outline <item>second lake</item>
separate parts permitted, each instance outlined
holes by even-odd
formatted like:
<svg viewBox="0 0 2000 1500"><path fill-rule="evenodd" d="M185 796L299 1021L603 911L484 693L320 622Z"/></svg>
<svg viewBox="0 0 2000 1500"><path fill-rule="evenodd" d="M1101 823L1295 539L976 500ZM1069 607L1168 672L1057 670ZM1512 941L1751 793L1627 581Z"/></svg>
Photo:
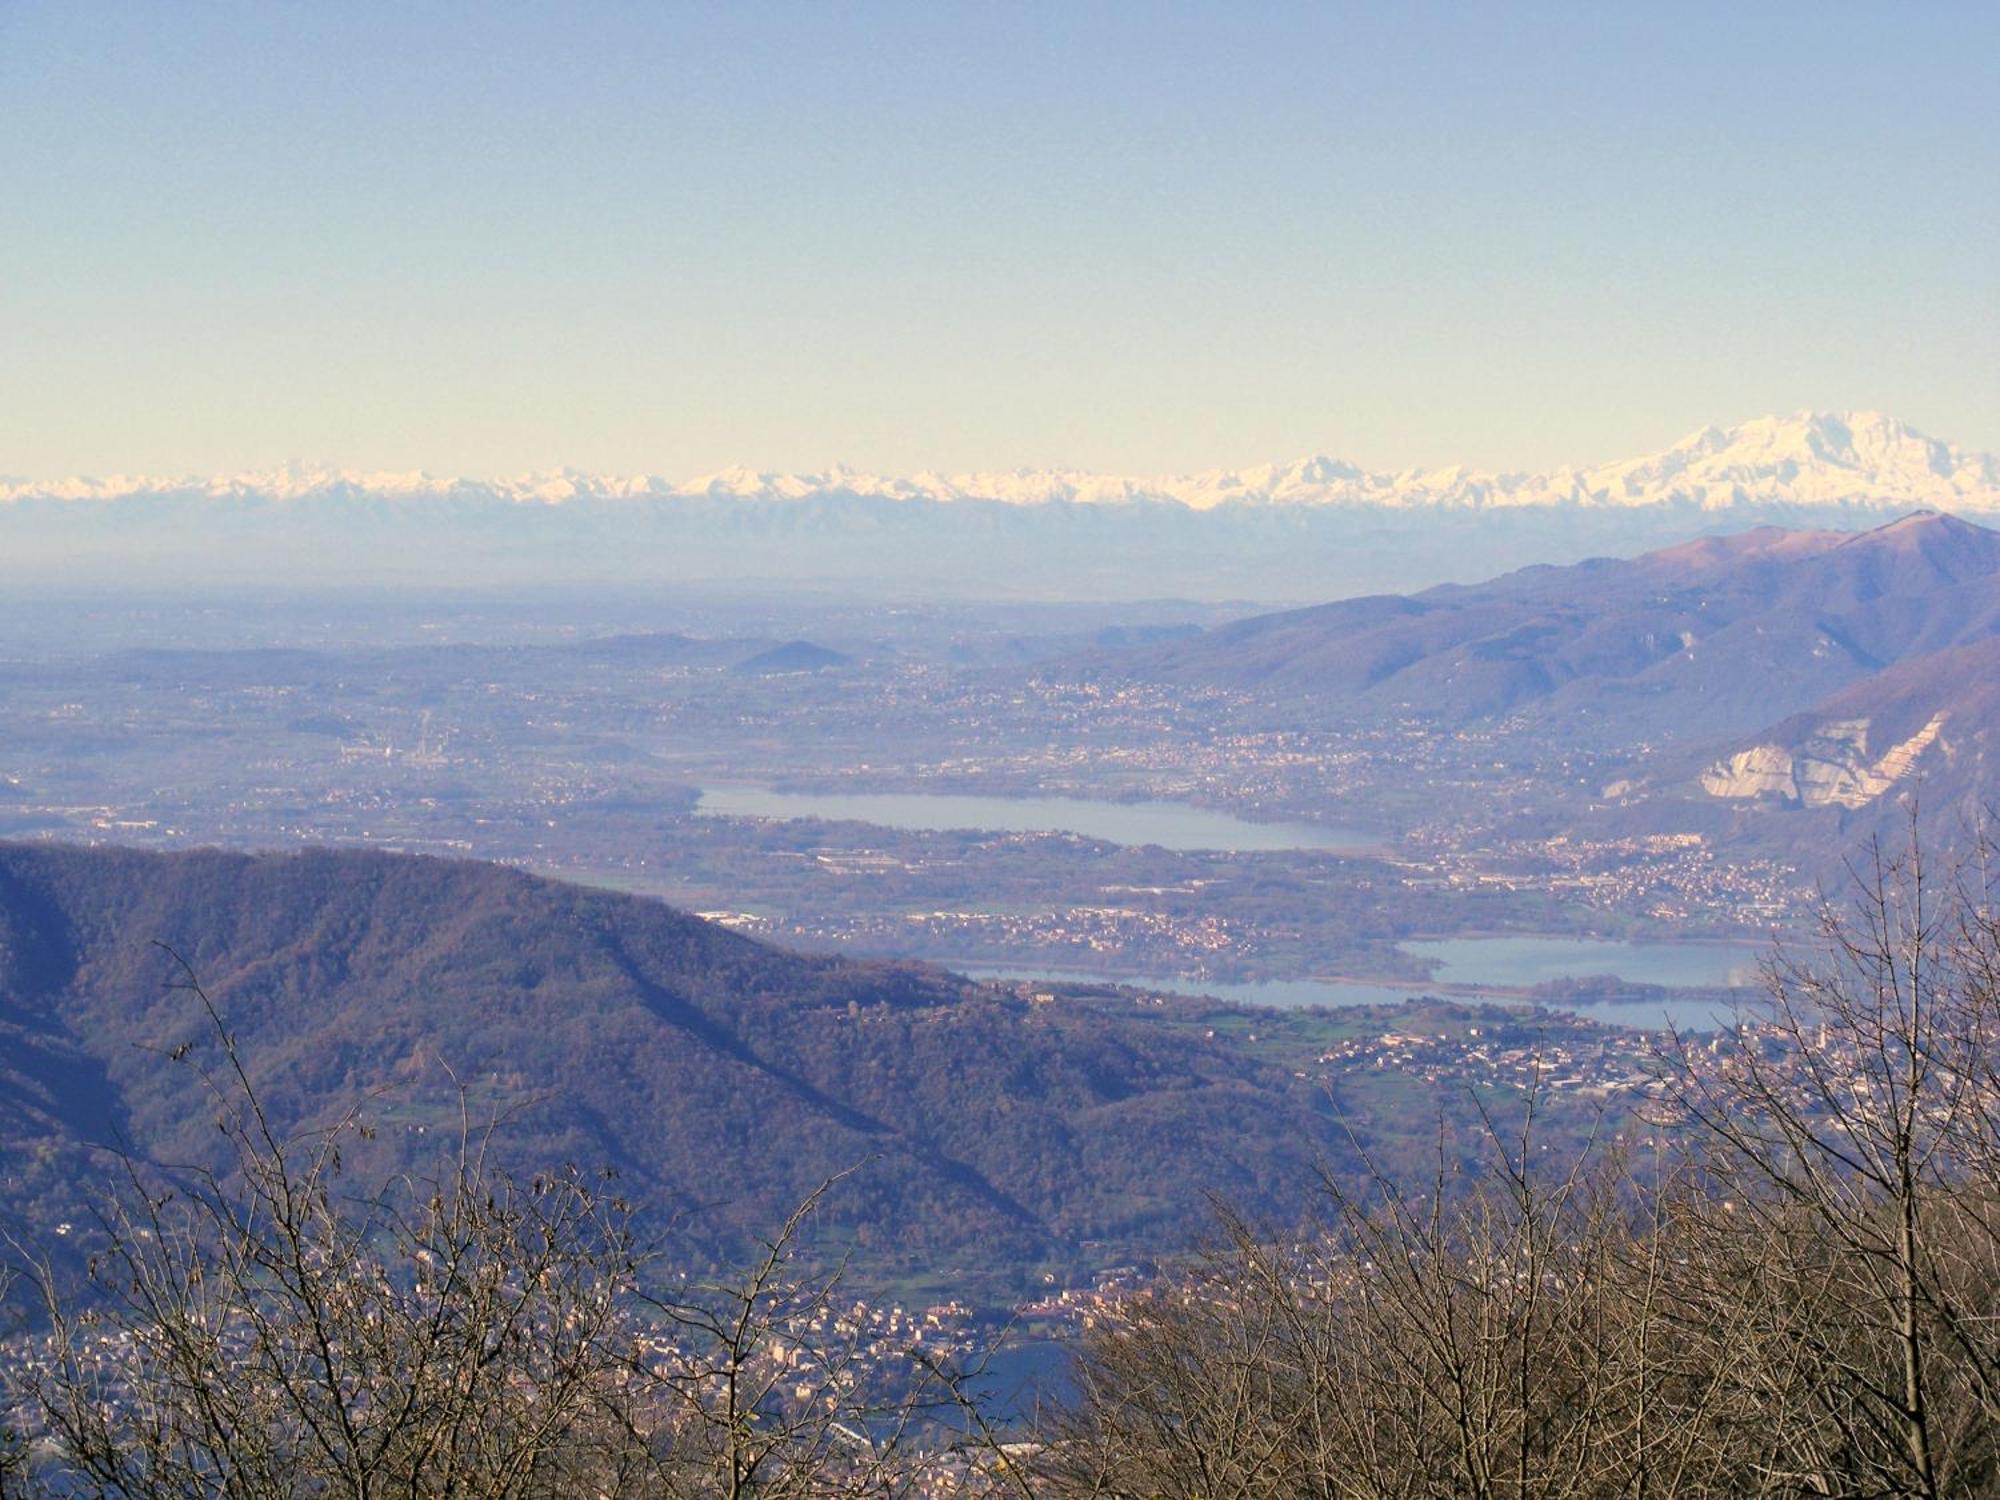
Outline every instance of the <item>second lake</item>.
<svg viewBox="0 0 2000 1500"><path fill-rule="evenodd" d="M1210 996L1235 1003L1283 1008L1397 1003L1422 994L1440 994L1470 1001L1517 1002L1517 992L1547 980L1613 974L1629 982L1674 987L1757 987L1762 950L1751 945L1711 942L1633 943L1548 936L1512 936L1405 942L1404 951L1437 960L1440 966L1430 981L1386 982L1327 978L1234 982L1011 965L949 964L980 977L1086 983L1118 983L1172 993ZM1575 1013L1613 1024L1651 1028L1667 1023L1687 1029L1708 1030L1729 1022L1733 1014L1729 1004L1683 994L1651 999L1576 1004Z"/></svg>
<svg viewBox="0 0 2000 1500"><path fill-rule="evenodd" d="M1381 842L1357 830L1295 822L1258 823L1221 811L1170 801L1117 802L1053 797L1021 798L942 793L834 793L781 791L762 786L718 785L701 788L696 812L705 815L862 822L905 831L1065 832L1126 845L1154 845L1174 851L1258 852L1357 849Z"/></svg>

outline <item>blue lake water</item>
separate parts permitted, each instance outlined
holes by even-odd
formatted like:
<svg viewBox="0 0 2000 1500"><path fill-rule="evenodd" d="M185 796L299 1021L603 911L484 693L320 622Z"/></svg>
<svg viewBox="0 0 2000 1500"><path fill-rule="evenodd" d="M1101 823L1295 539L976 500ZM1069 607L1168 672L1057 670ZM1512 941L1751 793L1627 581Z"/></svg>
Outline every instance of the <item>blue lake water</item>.
<svg viewBox="0 0 2000 1500"><path fill-rule="evenodd" d="M1530 935L1408 941L1399 946L1406 952L1438 962L1437 983L1525 987L1552 980L1611 974L1627 981L1672 987L1757 986L1761 981L1759 962L1764 950L1753 945L1711 942L1630 942Z"/></svg>
<svg viewBox="0 0 2000 1500"><path fill-rule="evenodd" d="M1379 838L1351 829L1294 822L1256 823L1225 812L1169 801L1116 802L1066 798L1020 798L944 793L834 793L781 791L759 786L718 785L701 788L697 812L705 815L855 821L906 831L1066 832L1127 845L1154 845L1176 851L1270 852L1290 850L1346 850L1380 844Z"/></svg>
<svg viewBox="0 0 2000 1500"><path fill-rule="evenodd" d="M1238 1003L1286 1008L1394 1003L1423 992L1502 1002L1519 997L1485 992L1519 990L1554 979L1614 975L1629 982L1679 988L1759 985L1759 947L1711 942L1622 942L1549 936L1504 936L1410 941L1403 950L1438 963L1432 980L1412 984L1322 979L1238 983L1058 970L960 966L997 977L1084 982L1122 982L1174 993L1209 995ZM908 831L1068 832L1127 845L1154 845L1177 851L1273 852L1291 850L1353 850L1380 842L1357 830L1295 822L1257 823L1220 811L1169 801L1116 802L1065 798L1016 798L965 794L788 792L751 784L702 787L696 812L704 815L851 821ZM1657 1002L1616 1002L1579 1007L1580 1013L1624 1025L1710 1027L1726 1017L1713 1003L1676 997Z"/></svg>
<svg viewBox="0 0 2000 1500"><path fill-rule="evenodd" d="M1572 938L1516 936L1407 942L1404 951L1440 960L1441 967L1430 982L1389 983L1332 979L1295 979L1230 983L1183 976L1164 977L1013 966L957 966L975 974L1007 979L1084 983L1121 983L1170 993L1213 997L1241 1004L1285 1008L1395 1004L1417 995L1432 994L1474 1002L1519 1003L1521 996L1504 993L1548 980L1614 974L1629 982L1675 987L1757 986L1759 949L1749 945L1717 943L1626 943ZM1730 1007L1695 997L1671 996L1655 1001L1624 1001L1574 1006L1576 1013L1614 1025L1710 1030L1732 1018Z"/></svg>

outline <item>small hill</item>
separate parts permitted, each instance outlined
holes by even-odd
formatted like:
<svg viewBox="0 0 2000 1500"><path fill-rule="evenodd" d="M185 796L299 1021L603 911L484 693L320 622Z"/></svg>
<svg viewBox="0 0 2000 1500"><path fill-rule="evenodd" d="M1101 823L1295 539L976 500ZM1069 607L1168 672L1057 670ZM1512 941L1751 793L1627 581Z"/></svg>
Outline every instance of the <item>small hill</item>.
<svg viewBox="0 0 2000 1500"><path fill-rule="evenodd" d="M674 632L619 633L558 646L537 648L544 653L566 653L585 660L608 662L627 668L658 668L681 667L712 668L734 666L746 658L774 649L766 640L698 639Z"/></svg>
<svg viewBox="0 0 2000 1500"><path fill-rule="evenodd" d="M735 664L732 670L742 675L770 675L824 671L847 665L852 659L843 653L802 640L796 640L754 654Z"/></svg>

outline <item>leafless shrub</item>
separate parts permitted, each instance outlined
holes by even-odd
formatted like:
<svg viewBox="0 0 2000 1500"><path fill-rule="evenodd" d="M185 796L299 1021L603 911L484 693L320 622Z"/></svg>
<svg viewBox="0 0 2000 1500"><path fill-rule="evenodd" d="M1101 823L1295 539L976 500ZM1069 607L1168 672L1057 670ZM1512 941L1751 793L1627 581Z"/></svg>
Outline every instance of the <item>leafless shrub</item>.
<svg viewBox="0 0 2000 1500"><path fill-rule="evenodd" d="M1913 840L1906 855L1872 863L1856 910L1827 914L1825 960L1774 965L1769 1007L1711 1050L1683 1044L1663 1060L1679 1139L1636 1161L1594 1146L1558 1162L1538 1146L1532 1095L1517 1127L1488 1116L1476 1168L1441 1150L1436 1176L1418 1192L1376 1173L1357 1189L1328 1181L1318 1228L1288 1244L1229 1220L1225 1245L1193 1275L1138 1302L1083 1350L1083 1399L1042 1460L1044 1485L1058 1495L1252 1497L1945 1496L2000 1489L2000 1097L2000 928L1980 863L1937 877Z"/></svg>
<svg viewBox="0 0 2000 1500"><path fill-rule="evenodd" d="M1771 1247L1752 1286L1772 1315L1753 1352L1774 1368L1799 1372L1784 1423L1786 1467L1810 1493L1955 1494L1996 1482L1994 1432L2000 1413L2000 1094L1994 1070L2000 1047L2000 931L1978 863L1938 875L1914 837L1897 857L1874 856L1853 908L1823 913L1824 956L1813 962L1782 961L1772 966L1768 1014L1742 1030L1741 1044L1712 1068L1681 1058L1677 1098L1708 1140L1707 1165L1739 1237Z"/></svg>
<svg viewBox="0 0 2000 1500"><path fill-rule="evenodd" d="M1470 1173L1443 1164L1423 1192L1408 1192L1379 1175L1357 1194L1328 1181L1324 1222L1285 1249L1233 1221L1226 1246L1196 1276L1128 1309L1128 1316L1090 1344L1083 1362L1085 1400L1044 1467L1053 1493L1268 1497L1551 1496L1669 1492L1695 1461L1673 1434L1671 1413L1714 1381L1707 1367L1671 1360L1666 1221L1677 1182L1659 1182L1638 1202L1616 1156L1591 1150L1551 1168L1538 1150L1532 1108L1516 1133L1487 1120L1480 1167Z"/></svg>

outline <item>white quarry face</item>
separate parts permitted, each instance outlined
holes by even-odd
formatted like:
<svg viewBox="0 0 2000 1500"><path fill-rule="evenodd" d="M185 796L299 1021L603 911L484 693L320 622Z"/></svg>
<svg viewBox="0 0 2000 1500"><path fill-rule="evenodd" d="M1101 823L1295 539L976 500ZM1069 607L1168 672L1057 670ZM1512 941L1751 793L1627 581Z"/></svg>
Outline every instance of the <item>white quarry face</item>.
<svg viewBox="0 0 2000 1500"><path fill-rule="evenodd" d="M1866 752L1870 719L1830 720L1818 726L1795 750L1771 744L1746 749L1709 768L1699 779L1704 790L1718 798L1743 799L1774 797L1808 808L1836 805L1856 809L1875 799L1908 775L1919 759L1938 740L1948 715L1939 713L1914 734L1870 763Z"/></svg>

